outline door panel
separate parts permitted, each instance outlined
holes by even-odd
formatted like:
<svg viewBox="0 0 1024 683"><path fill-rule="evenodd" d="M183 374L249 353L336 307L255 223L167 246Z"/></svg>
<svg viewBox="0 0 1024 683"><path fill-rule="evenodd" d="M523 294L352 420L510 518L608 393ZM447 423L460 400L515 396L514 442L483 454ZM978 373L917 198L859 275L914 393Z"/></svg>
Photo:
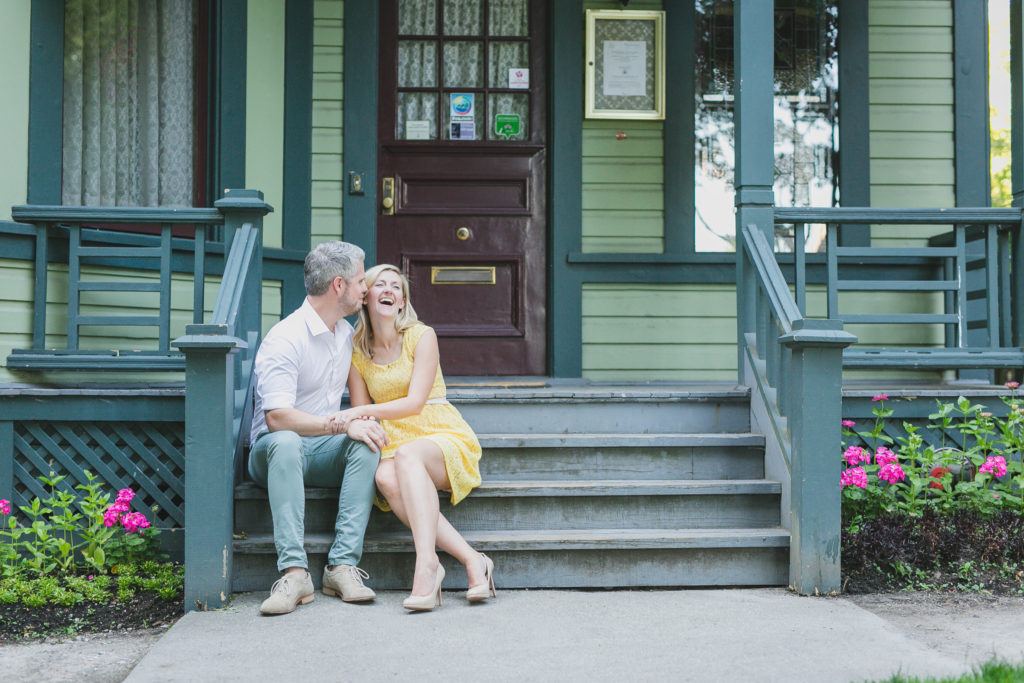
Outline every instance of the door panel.
<svg viewBox="0 0 1024 683"><path fill-rule="evenodd" d="M381 7L381 48L379 190L391 186L391 203L382 203L378 223L378 261L397 264L410 276L413 302L421 319L438 331L443 370L450 375L507 375L546 373L545 333L545 130L543 1L533 0L490 2L467 0L391 0Z"/></svg>

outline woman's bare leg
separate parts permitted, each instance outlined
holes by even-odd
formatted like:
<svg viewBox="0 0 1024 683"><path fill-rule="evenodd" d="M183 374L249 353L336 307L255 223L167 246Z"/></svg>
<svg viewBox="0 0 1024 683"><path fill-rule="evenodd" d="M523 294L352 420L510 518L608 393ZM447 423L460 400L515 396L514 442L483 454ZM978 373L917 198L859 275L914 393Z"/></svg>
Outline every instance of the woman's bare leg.
<svg viewBox="0 0 1024 683"><path fill-rule="evenodd" d="M433 541L425 540L423 546L429 544L430 552L424 559L429 568L425 587L417 584L414 577L413 595L420 595L417 589L422 588L425 595L432 587L437 564L434 546L439 547L465 566L469 586L478 585L486 581L480 556L439 511L437 504L437 490L448 489L449 483L441 452L433 442L422 440L413 443L426 443L430 448L423 449L428 455L425 461L415 452L404 457L406 468L415 469L418 463L421 472L425 471L431 482L430 494L434 503L433 512L427 507L428 520L436 514ZM377 471L376 484L401 522L412 529L417 550L417 575L421 564L420 541L411 521L404 489L399 478L399 466L394 458L381 461Z"/></svg>

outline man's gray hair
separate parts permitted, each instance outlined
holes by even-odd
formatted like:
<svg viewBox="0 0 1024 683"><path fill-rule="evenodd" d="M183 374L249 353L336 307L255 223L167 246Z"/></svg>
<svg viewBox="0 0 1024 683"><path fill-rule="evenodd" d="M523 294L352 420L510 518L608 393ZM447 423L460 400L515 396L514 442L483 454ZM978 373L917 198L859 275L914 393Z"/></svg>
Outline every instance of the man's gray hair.
<svg viewBox="0 0 1024 683"><path fill-rule="evenodd" d="M335 240L322 243L309 252L304 263L304 282L307 295L318 296L326 293L334 279L339 276L348 282L357 274L357 263L365 260L365 252L357 246L350 243Z"/></svg>

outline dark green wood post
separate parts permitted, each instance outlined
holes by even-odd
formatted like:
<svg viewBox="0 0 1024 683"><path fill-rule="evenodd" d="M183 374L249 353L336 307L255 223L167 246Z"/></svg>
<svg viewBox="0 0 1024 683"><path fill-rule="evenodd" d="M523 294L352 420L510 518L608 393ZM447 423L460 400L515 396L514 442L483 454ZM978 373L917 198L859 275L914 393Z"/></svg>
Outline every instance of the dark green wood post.
<svg viewBox="0 0 1024 683"><path fill-rule="evenodd" d="M263 191L248 189L227 189L222 198L214 202L214 206L224 215L224 235L225 257L230 250L232 240L236 229L245 223L251 223L261 228L263 216L273 211L272 207L264 201Z"/></svg>
<svg viewBox="0 0 1024 683"><path fill-rule="evenodd" d="M823 594L840 590L840 555L841 501L836 458L841 436L842 402L842 350L857 340L855 336L842 330L841 321L803 319L795 322L792 333L780 337L780 342L790 347L792 355L787 381L792 409L789 413L791 497L790 585L800 594Z"/></svg>
<svg viewBox="0 0 1024 683"><path fill-rule="evenodd" d="M14 500L14 422L9 420L0 421L0 499Z"/></svg>
<svg viewBox="0 0 1024 683"><path fill-rule="evenodd" d="M773 198L774 152L773 80L774 76L774 14L773 3L756 0L737 0L734 19L735 91L735 191L737 250L737 356L740 383L751 386L755 380L743 377L744 359L743 331L752 328L746 318L750 309L743 300L753 294L745 289L744 264L741 235L743 226L755 224L764 232L770 244L774 244Z"/></svg>
<svg viewBox="0 0 1024 683"><path fill-rule="evenodd" d="M186 356L185 531L185 611L219 607L229 600L231 592L235 436L233 432L234 407L233 352L247 346L243 340L227 335L227 325L187 325L187 334L173 342Z"/></svg>
<svg viewBox="0 0 1024 683"><path fill-rule="evenodd" d="M1011 100L1011 163L1012 203L1014 207L1024 207L1024 11L1022 11L1022 0L1011 0L1010 11ZM1013 234L1011 248L1013 262L1011 267L1012 283L1012 345L1017 346L1024 346L1024 315L1020 311L1024 303L1024 243L1018 229Z"/></svg>

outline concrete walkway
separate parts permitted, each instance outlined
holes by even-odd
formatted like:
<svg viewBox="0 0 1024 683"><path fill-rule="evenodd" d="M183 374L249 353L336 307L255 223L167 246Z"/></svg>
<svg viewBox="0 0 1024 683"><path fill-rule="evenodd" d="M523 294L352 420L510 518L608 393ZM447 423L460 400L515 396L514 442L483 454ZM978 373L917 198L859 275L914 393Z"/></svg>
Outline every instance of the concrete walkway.
<svg viewBox="0 0 1024 683"><path fill-rule="evenodd" d="M314 602L287 616L260 618L256 610L264 594L241 594L224 610L188 613L154 646L126 679L131 682L268 680L317 681L546 681L550 680L625 681L629 680L839 682L883 679L898 671L917 676L961 674L993 654L982 650L934 649L902 628L842 598L803 598L781 589L638 591L500 591L497 600L469 606L459 593L445 593L445 604L434 612L410 614L401 608L402 593L384 592L375 602L362 605L346 604L317 592ZM1019 651L999 653L1012 659L1024 656L1024 646L1013 646Z"/></svg>

